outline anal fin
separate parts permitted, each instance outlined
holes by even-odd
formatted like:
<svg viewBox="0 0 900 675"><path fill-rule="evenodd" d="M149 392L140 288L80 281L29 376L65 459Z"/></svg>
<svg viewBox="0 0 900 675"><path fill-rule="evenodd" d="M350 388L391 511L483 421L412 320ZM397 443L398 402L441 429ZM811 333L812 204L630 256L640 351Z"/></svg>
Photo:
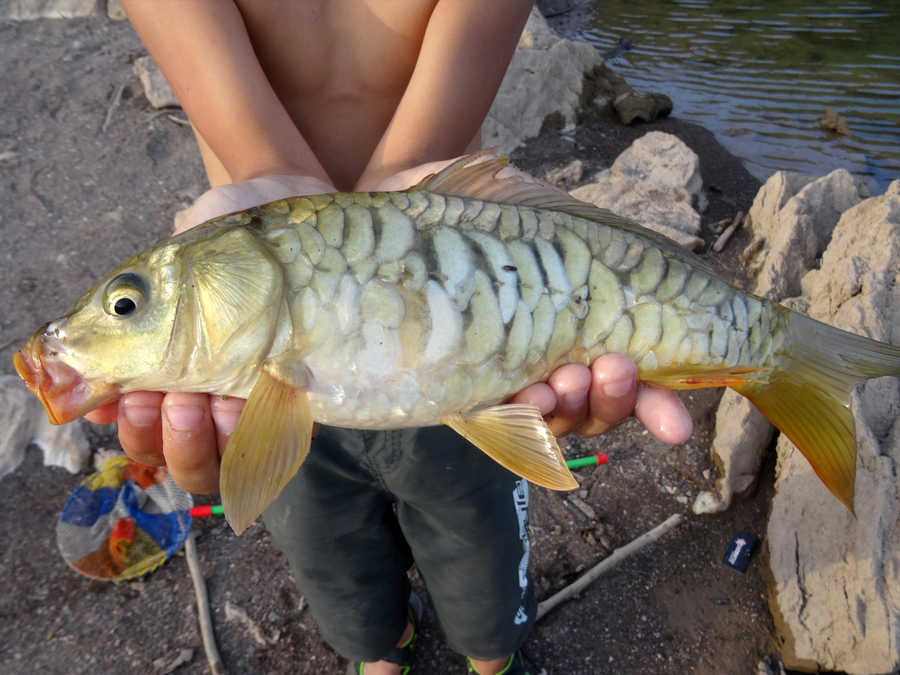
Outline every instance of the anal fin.
<svg viewBox="0 0 900 675"><path fill-rule="evenodd" d="M517 404L505 404L446 417L441 421L452 428L502 466L536 484L556 490L571 490L579 486L567 467L554 435L546 425L539 411L533 406Z"/></svg>
<svg viewBox="0 0 900 675"><path fill-rule="evenodd" d="M264 368L251 392L236 428L229 439L222 462L220 477L220 491L226 519L236 533L241 534L277 496L297 471L309 451L313 421L309 408L305 390L277 377Z"/></svg>

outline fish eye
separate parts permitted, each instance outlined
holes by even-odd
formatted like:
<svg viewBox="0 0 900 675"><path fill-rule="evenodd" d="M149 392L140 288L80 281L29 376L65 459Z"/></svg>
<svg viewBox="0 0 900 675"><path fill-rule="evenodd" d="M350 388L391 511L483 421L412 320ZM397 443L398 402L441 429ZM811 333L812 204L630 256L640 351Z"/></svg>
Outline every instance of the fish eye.
<svg viewBox="0 0 900 675"><path fill-rule="evenodd" d="M104 307L108 314L119 317L129 316L141 307L147 296L147 284L141 276L133 273L124 273L116 277L109 282L105 290Z"/></svg>

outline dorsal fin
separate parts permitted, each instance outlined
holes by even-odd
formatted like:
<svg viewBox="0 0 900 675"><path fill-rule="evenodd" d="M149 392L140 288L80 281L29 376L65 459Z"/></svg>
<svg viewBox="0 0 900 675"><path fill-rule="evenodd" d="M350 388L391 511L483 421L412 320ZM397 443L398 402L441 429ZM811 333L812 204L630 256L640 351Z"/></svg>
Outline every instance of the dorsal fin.
<svg viewBox="0 0 900 675"><path fill-rule="evenodd" d="M409 191L422 190L444 195L557 211L637 234L694 266L710 274L716 274L715 269L708 263L664 235L644 227L629 219L615 214L608 210L577 199L553 185L532 177L509 166L507 157L498 155L490 148L477 153L463 156L437 173L428 176ZM511 167L515 172L503 177L498 177L499 172Z"/></svg>

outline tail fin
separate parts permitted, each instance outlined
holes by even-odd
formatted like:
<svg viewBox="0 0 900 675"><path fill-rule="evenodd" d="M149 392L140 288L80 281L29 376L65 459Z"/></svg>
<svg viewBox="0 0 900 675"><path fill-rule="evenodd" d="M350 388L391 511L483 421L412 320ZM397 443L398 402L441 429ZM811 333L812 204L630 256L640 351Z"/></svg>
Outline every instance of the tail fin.
<svg viewBox="0 0 900 675"><path fill-rule="evenodd" d="M851 392L856 384L868 378L890 375L900 375L900 348L846 332L791 311L788 317L783 346L775 356L775 364L768 383L749 382L733 387L740 393L750 399L763 414L794 443L807 459L823 483L852 511L856 463L856 445L854 421L849 405Z"/></svg>

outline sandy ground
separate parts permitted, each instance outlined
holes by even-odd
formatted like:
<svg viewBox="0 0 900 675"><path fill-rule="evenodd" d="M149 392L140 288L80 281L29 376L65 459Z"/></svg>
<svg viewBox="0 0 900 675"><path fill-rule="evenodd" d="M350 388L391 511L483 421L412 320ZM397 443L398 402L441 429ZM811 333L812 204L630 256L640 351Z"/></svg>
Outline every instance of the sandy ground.
<svg viewBox="0 0 900 675"><path fill-rule="evenodd" d="M201 165L180 111L154 111L144 98L130 65L144 51L129 25L90 19L0 24L0 229L0 371L11 372L10 356L39 324L63 313L102 273L170 232L173 214L205 189ZM540 599L550 595L620 546L677 512L685 515L685 522L658 544L633 557L537 624L525 651L550 674L633 673L751 673L764 655L777 651L764 592L765 553L757 554L745 575L720 562L732 538L740 530L763 536L773 468L768 465L755 495L720 516L695 517L688 507L698 491L709 487L717 474L707 455L717 392L685 395L698 429L689 443L669 449L651 438L633 421L596 440L567 439L569 455L607 451L611 464L579 471L580 497L596 515L588 518L561 495L534 488L531 518L533 545L532 568ZM55 546L55 521L68 494L84 476L42 466L40 451L32 447L21 469L0 481L0 673L164 673L188 649L177 673L207 673L188 570L181 553L145 579L116 585L88 580L67 569ZM281 556L258 523L238 539L219 521L196 522L200 557L208 585L217 639L228 673L341 673L345 662L321 641ZM590 172L605 166L639 134L656 128L680 135L699 155L710 202L706 225L747 207L759 184L702 129L673 119L628 130L600 119L585 119L574 138L565 139L551 126L512 159L537 174L579 156ZM446 648L435 614L427 607L415 672L439 675L464 672L463 659ZM740 279L734 259L744 240L739 236L718 260L727 278ZM113 430L93 427L89 432L96 447L115 447ZM121 86L120 104L110 108Z"/></svg>

